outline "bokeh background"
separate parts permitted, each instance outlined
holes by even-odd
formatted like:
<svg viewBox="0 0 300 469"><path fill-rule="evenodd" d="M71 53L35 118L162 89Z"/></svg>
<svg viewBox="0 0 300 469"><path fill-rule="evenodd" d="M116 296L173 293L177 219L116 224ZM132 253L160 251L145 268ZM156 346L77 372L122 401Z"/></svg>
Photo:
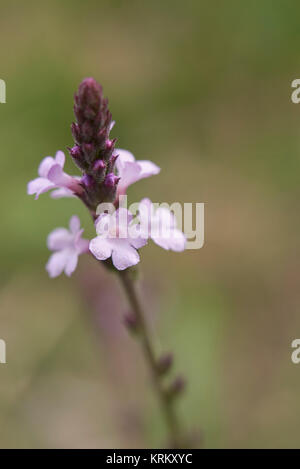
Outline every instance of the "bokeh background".
<svg viewBox="0 0 300 469"><path fill-rule="evenodd" d="M72 101L74 91L83 77L92 76L102 83L116 123L113 133L120 147L130 149L138 159L151 159L162 167L161 174L130 187L130 202L148 196L154 201L205 202L205 244L202 249L181 254L166 252L152 244L142 251L140 284L158 351L175 351L175 369L187 377L188 385L178 409L186 428L200 428L205 448L300 448L300 365L291 364L291 340L300 337L299 232L300 106L291 103L291 81L299 76L299 2L287 0L220 1L196 0L138 0L22 2L0 2L0 76L7 84L7 104L0 104L1 179L0 190L0 337L7 342L7 365L0 365L0 447L5 448L135 448L164 446L165 430L138 345L122 327L122 318L128 307L117 280L90 259L82 257L74 277L49 280L44 268L49 254L45 245L47 234L56 226L66 226L71 214L79 214L87 236L94 233L87 213L77 200L52 200L46 194L37 201L25 194L27 181L34 178L41 158L71 144ZM67 170L75 172L69 160Z"/></svg>

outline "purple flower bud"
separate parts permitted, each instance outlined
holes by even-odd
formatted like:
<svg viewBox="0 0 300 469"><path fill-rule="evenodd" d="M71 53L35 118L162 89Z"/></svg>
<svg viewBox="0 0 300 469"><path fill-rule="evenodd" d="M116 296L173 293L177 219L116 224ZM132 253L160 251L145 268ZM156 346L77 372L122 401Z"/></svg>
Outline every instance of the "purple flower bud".
<svg viewBox="0 0 300 469"><path fill-rule="evenodd" d="M76 143L80 144L82 140L81 138L80 131L79 127L77 123L72 123L71 126L72 135Z"/></svg>
<svg viewBox="0 0 300 469"><path fill-rule="evenodd" d="M121 178L117 177L114 173L110 173L105 177L104 184L107 188L112 188L116 187L120 179Z"/></svg>
<svg viewBox="0 0 300 469"><path fill-rule="evenodd" d="M82 177L81 182L82 184L85 188L89 190L93 188L96 184L96 182L92 176L87 174L86 174Z"/></svg>
<svg viewBox="0 0 300 469"><path fill-rule="evenodd" d="M96 160L93 164L93 173L95 177L95 178L98 182L102 182L103 181L106 170L106 164L104 160L98 159L100 160Z"/></svg>
<svg viewBox="0 0 300 469"><path fill-rule="evenodd" d="M101 160L96 160L93 165L93 171L98 172L103 172L106 168L106 166L105 161Z"/></svg>
<svg viewBox="0 0 300 469"><path fill-rule="evenodd" d="M83 156L81 150L80 146L76 145L74 147L70 148L69 147L69 152L71 156L75 159L78 159L82 157Z"/></svg>
<svg viewBox="0 0 300 469"><path fill-rule="evenodd" d="M76 145L72 148L68 148L68 150L74 162L79 168L80 169L84 171L87 169L86 160L85 162L84 156L81 150L80 146Z"/></svg>
<svg viewBox="0 0 300 469"><path fill-rule="evenodd" d="M93 169L95 172L100 171L102 171L106 169L106 165L104 161L102 160L96 160L93 165Z"/></svg>
<svg viewBox="0 0 300 469"><path fill-rule="evenodd" d="M81 145L86 161L89 162L93 161L94 158L96 154L96 150L94 145L91 143L85 143Z"/></svg>
<svg viewBox="0 0 300 469"><path fill-rule="evenodd" d="M116 161L119 156L118 154L116 155L112 155L109 160L108 169L109 172L112 172L114 168Z"/></svg>
<svg viewBox="0 0 300 469"><path fill-rule="evenodd" d="M105 143L106 149L107 150L109 151L110 150L113 148L116 141L116 139L110 140L111 139L107 139Z"/></svg>
<svg viewBox="0 0 300 469"><path fill-rule="evenodd" d="M110 173L108 174L107 174L103 182L102 193L103 197L103 201L109 202L113 202L115 199L117 190L117 186L120 179L121 178L117 177L114 173Z"/></svg>

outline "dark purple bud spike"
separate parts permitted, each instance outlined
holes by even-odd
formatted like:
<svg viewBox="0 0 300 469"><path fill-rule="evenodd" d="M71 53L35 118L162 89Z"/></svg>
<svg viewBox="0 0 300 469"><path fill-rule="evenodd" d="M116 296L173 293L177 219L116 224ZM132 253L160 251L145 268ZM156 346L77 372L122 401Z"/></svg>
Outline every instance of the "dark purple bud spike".
<svg viewBox="0 0 300 469"><path fill-rule="evenodd" d="M76 144L70 151L71 156L78 167L84 172L86 177L83 177L82 182L89 205L94 211L98 204L105 201L114 202L116 196L117 186L119 179L113 172L116 159L113 155L116 139L109 139L109 135L112 122L112 117L108 107L108 99L104 98L101 85L92 78L85 78L79 86L78 90L74 97L74 112L77 122L72 124L72 134Z"/></svg>

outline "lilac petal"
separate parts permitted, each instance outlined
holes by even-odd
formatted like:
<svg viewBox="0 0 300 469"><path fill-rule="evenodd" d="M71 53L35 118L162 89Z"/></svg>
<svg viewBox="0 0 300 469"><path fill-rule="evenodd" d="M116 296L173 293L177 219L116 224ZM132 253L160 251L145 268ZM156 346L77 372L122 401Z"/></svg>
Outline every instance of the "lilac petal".
<svg viewBox="0 0 300 469"><path fill-rule="evenodd" d="M134 248L125 240L114 240L114 245L112 253L112 261L115 267L119 270L123 270L129 267L137 264L140 260L139 255L135 248Z"/></svg>
<svg viewBox="0 0 300 469"><path fill-rule="evenodd" d="M69 224L69 226L71 233L75 234L76 233L80 230L80 221L78 217L78 216L75 215L71 217Z"/></svg>
<svg viewBox="0 0 300 469"><path fill-rule="evenodd" d="M154 210L153 205L150 199L146 198L143 198L139 204L139 213L138 217L140 222L146 226L150 225L151 219L154 215Z"/></svg>
<svg viewBox="0 0 300 469"><path fill-rule="evenodd" d="M121 221L127 224L132 220L133 216L131 212L127 209L124 207L120 207L113 213L112 218L116 220L123 220Z"/></svg>
<svg viewBox="0 0 300 469"><path fill-rule="evenodd" d="M121 179L120 180L118 184L117 190L119 195L124 194L126 193L126 189L132 184L136 182L140 179L141 169L137 162L126 162L122 168L118 173Z"/></svg>
<svg viewBox="0 0 300 469"><path fill-rule="evenodd" d="M119 233L117 235L121 238L127 238L128 236L128 231L129 225L132 220L133 216L132 213L123 207L120 207L119 209L115 211L111 217L111 226L114 227L114 231Z"/></svg>
<svg viewBox="0 0 300 469"><path fill-rule="evenodd" d="M74 242L75 247L78 254L88 253L89 251L89 247L90 241L86 239L82 239L81 236L83 230L79 230L81 231L76 235Z"/></svg>
<svg viewBox="0 0 300 469"><path fill-rule="evenodd" d="M58 228L54 230L48 235L47 242L48 249L53 250L62 250L71 245L73 237L71 233L65 228Z"/></svg>
<svg viewBox="0 0 300 469"><path fill-rule="evenodd" d="M36 178L28 183L27 188L27 192L29 195L36 194L36 200L39 196L39 195L55 187L55 186L52 182L47 179L43 178Z"/></svg>
<svg viewBox="0 0 300 469"><path fill-rule="evenodd" d="M53 278L59 276L63 271L67 263L69 254L68 250L62 250L51 255L46 265L46 269L50 277Z"/></svg>
<svg viewBox="0 0 300 469"><path fill-rule="evenodd" d="M63 168L65 163L65 154L61 151L57 151L55 157L55 163L59 165Z"/></svg>
<svg viewBox="0 0 300 469"><path fill-rule="evenodd" d="M156 210L155 214L156 222L158 222L160 227L165 228L175 228L177 224L175 216L171 211L164 207L160 207Z"/></svg>
<svg viewBox="0 0 300 469"><path fill-rule="evenodd" d="M54 165L53 165L48 174L48 179L56 185L56 186L63 187L67 188L75 193L80 193L82 190L82 188L79 180L78 177L74 177L67 174L63 171L61 166L57 164L56 164Z"/></svg>
<svg viewBox="0 0 300 469"><path fill-rule="evenodd" d="M114 154L119 155L116 161L116 166L118 171L121 172L123 167L124 167L125 163L130 162L135 162L135 158L133 154L130 152L126 150L122 149L115 149L115 150Z"/></svg>
<svg viewBox="0 0 300 469"><path fill-rule="evenodd" d="M181 231L177 229L172 229L174 230L171 230L168 236L152 236L153 241L159 246L167 250L172 250L178 252L182 252L185 248L186 240L185 236Z"/></svg>
<svg viewBox="0 0 300 469"><path fill-rule="evenodd" d="M129 239L130 245L137 249L138 249L146 245L148 241L147 237L137 236L139 237L130 237Z"/></svg>
<svg viewBox="0 0 300 469"><path fill-rule="evenodd" d="M51 168L55 163L55 161L53 157L49 156L46 156L41 162L39 166L38 171L39 176L43 178L47 178L48 174L48 173Z"/></svg>
<svg viewBox="0 0 300 469"><path fill-rule="evenodd" d="M157 175L160 171L162 169L152 162L147 160L139 160L138 163L141 169L140 179L148 177L153 175Z"/></svg>
<svg viewBox="0 0 300 469"><path fill-rule="evenodd" d="M70 252L70 254L67 260L67 262L64 270L66 275L70 277L75 270L77 266L78 262L78 253L74 252Z"/></svg>
<svg viewBox="0 0 300 469"><path fill-rule="evenodd" d="M144 198L140 201L139 206L143 206L148 207L146 208L150 211L153 204L152 203L150 199L148 198Z"/></svg>
<svg viewBox="0 0 300 469"><path fill-rule="evenodd" d="M78 254L89 251L88 244L89 246L89 240L82 239L82 234L84 231L84 229L79 229L77 232L73 233L72 234L73 241L73 245ZM87 245L87 250L86 248Z"/></svg>
<svg viewBox="0 0 300 469"><path fill-rule="evenodd" d="M50 197L54 199L57 199L65 197L69 198L74 197L76 197L74 193L69 189L64 187L53 190L50 195Z"/></svg>
<svg viewBox="0 0 300 469"><path fill-rule="evenodd" d="M89 248L92 254L99 260L105 260L111 256L112 251L112 247L110 241L106 238L100 237L102 236L97 236L97 237L91 240L89 246Z"/></svg>
<svg viewBox="0 0 300 469"><path fill-rule="evenodd" d="M95 225L96 231L98 235L103 235L108 236L110 228L111 228L112 224L112 218L110 214L106 213L102 213L97 219L95 223Z"/></svg>
<svg viewBox="0 0 300 469"><path fill-rule="evenodd" d="M161 169L156 165L149 160L136 161L133 155L129 151L121 149L116 149L114 154L119 155L116 161L116 167L119 175L121 179L118 185L118 195L125 194L128 186L139 180L159 173Z"/></svg>
<svg viewBox="0 0 300 469"><path fill-rule="evenodd" d="M135 223L135 220L134 222L130 224L128 231L129 235L128 240L132 246L138 249L143 246L147 244L148 239L150 236L149 230L147 225L140 223Z"/></svg>
<svg viewBox="0 0 300 469"><path fill-rule="evenodd" d="M48 175L48 179L56 185L63 187L67 187L70 185L71 181L73 178L65 173L63 172L62 167L58 164L56 164L52 166L52 167L49 171Z"/></svg>

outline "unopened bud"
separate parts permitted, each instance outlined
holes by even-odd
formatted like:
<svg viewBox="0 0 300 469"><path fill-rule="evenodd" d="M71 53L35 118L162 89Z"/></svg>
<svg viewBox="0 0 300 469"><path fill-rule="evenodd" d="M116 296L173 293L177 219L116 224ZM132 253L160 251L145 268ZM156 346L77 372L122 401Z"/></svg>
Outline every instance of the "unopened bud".
<svg viewBox="0 0 300 469"><path fill-rule="evenodd" d="M157 363L157 367L159 372L161 375L165 374L170 370L173 363L173 354L169 353L165 353L167 354L163 354L159 359Z"/></svg>
<svg viewBox="0 0 300 469"><path fill-rule="evenodd" d="M98 160L96 160L93 164L93 173L98 182L100 182L103 180L105 173L106 169L106 165L104 161L100 159Z"/></svg>
<svg viewBox="0 0 300 469"><path fill-rule="evenodd" d="M176 397L184 391L186 384L185 379L181 376L177 376L171 384L168 390L169 397L172 398Z"/></svg>
<svg viewBox="0 0 300 469"><path fill-rule="evenodd" d="M81 182L82 184L85 188L89 189L93 188L96 184L96 182L92 176L87 174L86 174L82 177Z"/></svg>
<svg viewBox="0 0 300 469"><path fill-rule="evenodd" d="M109 139L107 139L105 143L106 150L110 151L112 148L113 150L113 148L115 144L117 139L116 138L111 140Z"/></svg>
<svg viewBox="0 0 300 469"><path fill-rule="evenodd" d="M104 184L107 188L112 188L116 187L120 179L120 177L117 177L114 173L110 173L105 177Z"/></svg>
<svg viewBox="0 0 300 469"><path fill-rule="evenodd" d="M77 123L72 123L71 126L72 135L76 143L80 144L81 142L81 138L80 131L79 127Z"/></svg>
<svg viewBox="0 0 300 469"><path fill-rule="evenodd" d="M86 170L86 164L83 153L82 152L80 146L76 145L72 148L68 148L68 150L75 164L82 170Z"/></svg>
<svg viewBox="0 0 300 469"><path fill-rule="evenodd" d="M78 159L82 157L82 154L80 146L76 145L74 147L70 148L69 149L70 154L73 158Z"/></svg>
<svg viewBox="0 0 300 469"><path fill-rule="evenodd" d="M94 158L95 156L96 151L94 145L91 143L85 143L83 144L82 145L82 150L83 150L86 161L90 163Z"/></svg>
<svg viewBox="0 0 300 469"><path fill-rule="evenodd" d="M135 314L131 312L129 312L124 316L123 321L124 325L127 327L130 332L132 332L136 333L138 329L138 322L137 318Z"/></svg>
<svg viewBox="0 0 300 469"><path fill-rule="evenodd" d="M109 160L108 169L111 173L113 171L117 158L118 160L119 155L118 154L116 155L112 155Z"/></svg>

